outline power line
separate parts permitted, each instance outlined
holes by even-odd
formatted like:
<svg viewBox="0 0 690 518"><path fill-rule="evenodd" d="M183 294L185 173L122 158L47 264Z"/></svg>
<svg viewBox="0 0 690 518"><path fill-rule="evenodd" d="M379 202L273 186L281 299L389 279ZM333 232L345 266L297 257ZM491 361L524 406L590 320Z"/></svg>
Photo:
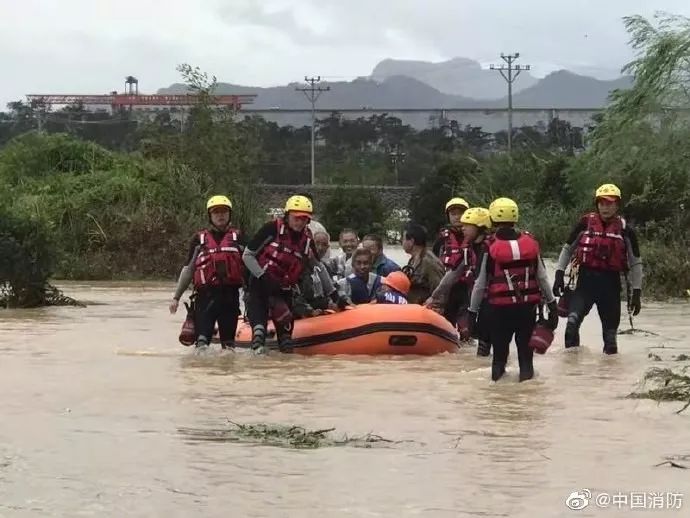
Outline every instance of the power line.
<svg viewBox="0 0 690 518"><path fill-rule="evenodd" d="M529 71L532 65L513 65L513 61L519 58L520 54L516 53L511 55L506 55L501 52L501 58L508 64L497 66L491 64L489 69L499 71L508 84L508 148L509 154L512 150L512 112L513 108L512 103L512 84L523 70Z"/></svg>
<svg viewBox="0 0 690 518"><path fill-rule="evenodd" d="M325 87L317 86L315 85L321 81L321 76L309 78L305 76L305 82L310 85L300 88L295 88L295 90L303 92L312 105L311 116L311 184L314 185L315 183L315 108L316 102L322 93L326 91L330 91L330 86Z"/></svg>

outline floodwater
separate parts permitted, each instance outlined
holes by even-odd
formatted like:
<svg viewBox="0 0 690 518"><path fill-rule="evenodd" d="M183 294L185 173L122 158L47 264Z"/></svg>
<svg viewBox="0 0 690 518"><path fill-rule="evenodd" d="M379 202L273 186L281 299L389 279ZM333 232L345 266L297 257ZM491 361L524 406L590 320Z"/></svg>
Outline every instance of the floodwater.
<svg viewBox="0 0 690 518"><path fill-rule="evenodd" d="M625 399L650 365L673 365L673 355L690 352L688 325L690 304L645 304L634 325L662 336L621 335L618 357L603 356L595 311L583 324L583 348L565 352L562 345L564 322L561 318L556 343L545 356L535 358L536 380L518 384L513 345L507 378L494 385L490 381L489 358L477 358L473 349L430 358L308 358L277 353L256 358L242 352L198 358L176 341L184 311L169 316L166 308L174 286L170 283L58 283L68 295L94 303L88 307L0 311L0 516L123 517L423 517L494 516L517 517L626 516L646 508L650 516L690 516L690 470L657 465L670 456L690 454L690 413L675 415L681 405ZM227 419L242 423L265 422L337 429L336 434L361 435L373 433L402 443L370 448L340 447L300 450L217 441L197 441L194 436L226 427ZM593 495L608 493L619 503L600 509L592 499L583 511L570 510L564 503L572 491L586 489ZM669 510L667 501L652 511L651 493L683 493L682 509ZM648 359L650 351L660 355L662 363Z"/></svg>

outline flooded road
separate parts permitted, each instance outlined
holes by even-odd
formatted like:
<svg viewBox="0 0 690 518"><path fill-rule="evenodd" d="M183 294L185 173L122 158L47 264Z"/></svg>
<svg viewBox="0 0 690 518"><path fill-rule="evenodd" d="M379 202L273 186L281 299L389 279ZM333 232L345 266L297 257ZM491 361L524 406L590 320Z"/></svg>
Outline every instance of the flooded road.
<svg viewBox="0 0 690 518"><path fill-rule="evenodd" d="M94 304L87 307L0 311L0 416L0 516L217 517L423 517L492 516L521 517L630 516L630 503L601 509L592 502L582 511L569 510L564 503L570 492L586 488L593 493L684 493L682 510L654 509L643 514L653 516L689 516L690 470L654 466L667 456L690 454L690 413L674 415L681 405L624 399L650 365L673 365L672 356L690 352L688 329L690 304L645 304L634 325L663 336L621 335L618 356L602 356L599 324L595 311L585 322L581 350L563 351L564 319L560 320L556 343L544 357L535 357L536 380L517 384L516 350L511 345L509 375L497 384L490 383L490 358L476 358L474 349L430 358L323 358L274 355L256 358L241 352L198 359L176 341L184 311L170 317L166 309L173 283L58 283L68 295ZM368 449L347 447L301 450L194 439L188 432L225 428L227 418L240 423L259 422L298 424L310 428L336 428L336 434L363 435L371 432L402 443ZM650 350L668 361L653 363L648 357Z"/></svg>

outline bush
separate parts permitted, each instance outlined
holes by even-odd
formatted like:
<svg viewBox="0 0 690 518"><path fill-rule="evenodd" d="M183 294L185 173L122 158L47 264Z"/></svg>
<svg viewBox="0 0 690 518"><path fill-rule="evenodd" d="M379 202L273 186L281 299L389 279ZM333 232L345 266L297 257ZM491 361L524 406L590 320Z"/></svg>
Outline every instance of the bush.
<svg viewBox="0 0 690 518"><path fill-rule="evenodd" d="M473 201L460 186L469 184L467 179L476 173L478 164L476 160L465 156L457 156L444 163L430 175L423 178L414 191L411 198L409 210L411 220L426 227L430 236L435 235L446 222L445 206L449 199L455 196L459 196L465 199L473 206Z"/></svg>
<svg viewBox="0 0 690 518"><path fill-rule="evenodd" d="M24 183L27 179L43 177L61 173L70 173L81 174L101 169L109 169L113 167L113 155L102 147L92 143L79 140L66 134L55 134L47 135L34 132L29 132L14 139L3 148L0 164L0 178L4 178L9 184Z"/></svg>
<svg viewBox="0 0 690 518"><path fill-rule="evenodd" d="M0 206L0 305L15 307L34 307L44 305L47 299L46 286L55 266L55 251L48 227L42 222L12 215Z"/></svg>
<svg viewBox="0 0 690 518"><path fill-rule="evenodd" d="M377 194L372 189L340 187L335 189L333 193L324 205L323 214L323 223L331 234L332 238L336 237L343 228L350 227L355 229L361 237L370 233L380 234L383 238L386 232L385 223L391 210L386 208Z"/></svg>
<svg viewBox="0 0 690 518"><path fill-rule="evenodd" d="M653 242L641 242L641 252L644 272L643 289L644 296L659 297L683 297L690 286L690 259L688 255L689 242L663 242L655 241Z"/></svg>

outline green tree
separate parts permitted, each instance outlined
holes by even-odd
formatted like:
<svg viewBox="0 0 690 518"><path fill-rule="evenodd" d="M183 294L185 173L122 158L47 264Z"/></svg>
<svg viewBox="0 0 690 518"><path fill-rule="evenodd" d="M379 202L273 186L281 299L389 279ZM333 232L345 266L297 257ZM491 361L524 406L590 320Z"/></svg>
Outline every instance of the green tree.
<svg viewBox="0 0 690 518"><path fill-rule="evenodd" d="M369 233L385 234L386 229L384 224L389 215L389 209L384 206L379 195L371 189L343 187L337 187L324 205L323 214L323 225L330 230L332 236L337 236L342 229L347 227L354 228L361 237Z"/></svg>
<svg viewBox="0 0 690 518"><path fill-rule="evenodd" d="M21 216L17 217L7 211L4 207L0 207L0 306L11 307L34 307L47 304L49 294L47 287L55 265L55 249L49 230L42 222Z"/></svg>
<svg viewBox="0 0 690 518"><path fill-rule="evenodd" d="M456 195L467 199L467 194L462 191L461 187L468 177L476 173L477 169L477 161L471 157L459 155L449 160L442 165L432 174L423 178L412 194L409 210L411 221L423 225L432 233L436 233L443 225L447 223L444 208L448 200ZM468 199L469 204L473 204L472 200Z"/></svg>

